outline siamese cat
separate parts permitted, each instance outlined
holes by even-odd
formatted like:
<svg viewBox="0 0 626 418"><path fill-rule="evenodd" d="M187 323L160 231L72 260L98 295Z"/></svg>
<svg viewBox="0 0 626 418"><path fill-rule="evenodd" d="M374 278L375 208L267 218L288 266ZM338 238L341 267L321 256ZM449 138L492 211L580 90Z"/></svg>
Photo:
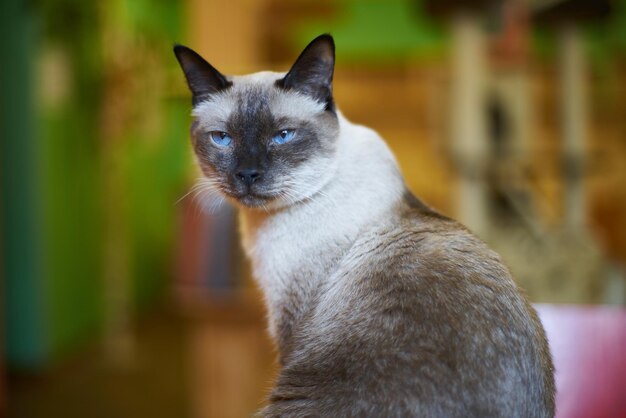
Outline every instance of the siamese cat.
<svg viewBox="0 0 626 418"><path fill-rule="evenodd" d="M307 46L287 73L261 72L243 76L225 76L188 47L177 45L173 48L192 94L193 114L191 141L199 166L210 183L239 208L242 243L267 303L269 330L278 348L281 368L266 407L258 414L268 417L553 417L555 408L553 366L545 333L534 309L521 294L500 257L459 223L434 211L409 192L390 149L375 131L348 121L336 107L332 92L335 51L333 37L322 34Z"/></svg>

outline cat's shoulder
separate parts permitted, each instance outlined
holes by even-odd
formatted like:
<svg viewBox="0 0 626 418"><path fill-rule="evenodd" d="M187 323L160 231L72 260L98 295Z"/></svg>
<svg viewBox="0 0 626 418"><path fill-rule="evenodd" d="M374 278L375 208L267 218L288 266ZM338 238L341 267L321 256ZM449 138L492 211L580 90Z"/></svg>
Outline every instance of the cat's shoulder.
<svg viewBox="0 0 626 418"><path fill-rule="evenodd" d="M509 286L513 283L510 273L497 253L492 250L480 239L462 224L432 209L407 191L391 217L372 226L368 232L362 235L353 248L351 256L360 260L367 267L360 270L372 273L371 277L404 276L411 281L428 276L441 278L442 282L461 280L468 284L473 281L488 282Z"/></svg>

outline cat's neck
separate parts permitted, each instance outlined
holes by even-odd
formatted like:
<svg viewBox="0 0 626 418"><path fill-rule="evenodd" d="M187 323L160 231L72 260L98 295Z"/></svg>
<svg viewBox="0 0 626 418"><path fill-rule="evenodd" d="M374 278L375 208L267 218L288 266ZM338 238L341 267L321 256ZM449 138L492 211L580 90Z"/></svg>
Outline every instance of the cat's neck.
<svg viewBox="0 0 626 418"><path fill-rule="evenodd" d="M273 310L284 309L285 298L294 296L294 281L301 281L296 287L300 293L312 292L332 271L344 252L349 248L361 232L370 225L383 221L393 215L393 209L404 193L404 183L393 155L379 136L373 130L350 123L339 113L340 129L337 145L335 172L323 188L311 198L283 209L266 212L261 210L241 209L241 232L244 249L252 261L254 274L266 296L270 311L270 330L273 331ZM306 293L296 296L306 299Z"/></svg>

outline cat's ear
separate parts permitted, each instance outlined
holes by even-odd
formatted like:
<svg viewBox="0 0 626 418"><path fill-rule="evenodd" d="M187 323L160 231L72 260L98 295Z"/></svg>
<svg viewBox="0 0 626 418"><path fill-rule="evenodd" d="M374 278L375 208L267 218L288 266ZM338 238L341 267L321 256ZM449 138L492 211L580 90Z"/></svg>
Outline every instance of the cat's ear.
<svg viewBox="0 0 626 418"><path fill-rule="evenodd" d="M335 57L335 47L333 38L328 34L323 34L314 39L304 50L300 55L285 77L277 81L278 86L288 89L293 89L309 96L320 102L325 103L326 110L335 111L332 93L332 85Z"/></svg>
<svg viewBox="0 0 626 418"><path fill-rule="evenodd" d="M185 75L189 88L192 93L192 101L194 105L205 99L210 95L220 91L232 85L232 83L223 75L193 50L185 46L176 44L174 47L174 53Z"/></svg>

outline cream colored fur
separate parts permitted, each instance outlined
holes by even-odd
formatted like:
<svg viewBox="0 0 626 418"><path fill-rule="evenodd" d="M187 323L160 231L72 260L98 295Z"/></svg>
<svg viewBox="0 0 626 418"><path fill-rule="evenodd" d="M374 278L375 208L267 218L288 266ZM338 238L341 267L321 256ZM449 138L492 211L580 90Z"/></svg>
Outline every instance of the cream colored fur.
<svg viewBox="0 0 626 418"><path fill-rule="evenodd" d="M242 242L245 250L252 261L254 274L264 293L269 310L269 324L270 332L275 338L282 307L293 303L294 297L303 302L307 300L311 291L320 285L319 281L329 279L334 262L333 256L350 246L365 227L381 222L391 215L392 209L402 197L404 186L394 156L376 132L363 126L352 124L339 113L339 124L340 128L335 161L330 172L325 173L326 179L318 179L319 188L308 193L308 197L295 204L278 210L266 212L262 210L242 208L240 213ZM300 279L303 283L292 283Z"/></svg>

